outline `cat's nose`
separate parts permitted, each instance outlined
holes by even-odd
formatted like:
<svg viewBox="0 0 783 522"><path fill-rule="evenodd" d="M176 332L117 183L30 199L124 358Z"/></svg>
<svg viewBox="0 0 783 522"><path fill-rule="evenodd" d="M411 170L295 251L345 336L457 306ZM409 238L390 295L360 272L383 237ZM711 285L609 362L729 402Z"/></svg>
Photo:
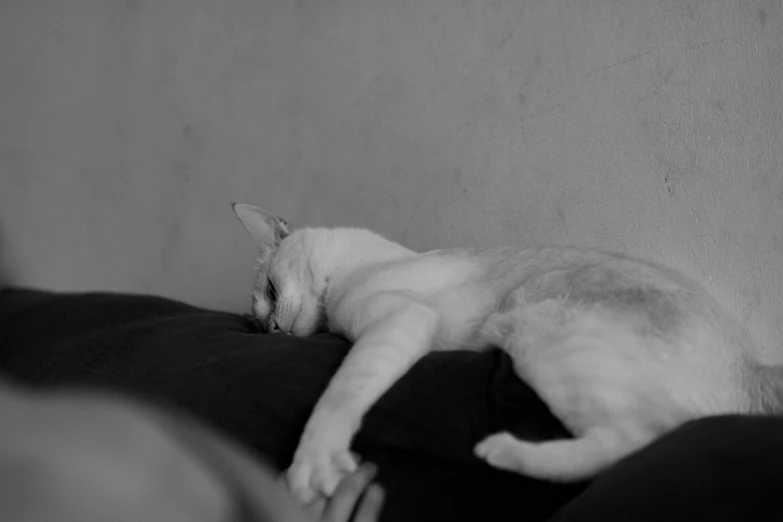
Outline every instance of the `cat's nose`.
<svg viewBox="0 0 783 522"><path fill-rule="evenodd" d="M269 323L269 332L272 333L282 333L288 335L292 335L291 331L287 331L282 329L274 318Z"/></svg>

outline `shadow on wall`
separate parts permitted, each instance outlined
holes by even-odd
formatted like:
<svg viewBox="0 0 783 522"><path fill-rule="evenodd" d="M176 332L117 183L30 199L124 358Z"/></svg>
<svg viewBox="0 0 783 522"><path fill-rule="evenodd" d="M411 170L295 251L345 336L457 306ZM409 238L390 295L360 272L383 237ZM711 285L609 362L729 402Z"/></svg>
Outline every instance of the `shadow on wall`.
<svg viewBox="0 0 783 522"><path fill-rule="evenodd" d="M13 270L9 252L7 250L7 245L6 236L1 222L0 225L0 288L10 284L14 281L14 270Z"/></svg>

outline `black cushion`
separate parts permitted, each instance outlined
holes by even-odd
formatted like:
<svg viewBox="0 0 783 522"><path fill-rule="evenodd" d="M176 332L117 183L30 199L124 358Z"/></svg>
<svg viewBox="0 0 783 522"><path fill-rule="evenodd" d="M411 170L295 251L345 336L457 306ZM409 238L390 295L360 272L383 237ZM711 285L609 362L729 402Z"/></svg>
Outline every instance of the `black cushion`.
<svg viewBox="0 0 783 522"><path fill-rule="evenodd" d="M430 354L417 364L369 412L354 449L380 466L379 481L389 490L383 521L536 521L569 522L592 521L734 521L783 519L783 505L776 495L783 482L783 417L722 416L693 421L623 460L588 484L562 485L545 483L492 469L471 456L473 445L487 434L506 429L532 440L565 437L569 435L532 391L515 376L508 357L496 350L483 353L459 352ZM208 311L158 297L100 293L74 294L8 290L0 293L0 372L19 381L41 385L72 384L96 386L140 396L155 403L180 407L257 451L280 470L287 467L312 407L350 347L346 341L330 334L304 339L259 333L254 322L233 314Z"/></svg>

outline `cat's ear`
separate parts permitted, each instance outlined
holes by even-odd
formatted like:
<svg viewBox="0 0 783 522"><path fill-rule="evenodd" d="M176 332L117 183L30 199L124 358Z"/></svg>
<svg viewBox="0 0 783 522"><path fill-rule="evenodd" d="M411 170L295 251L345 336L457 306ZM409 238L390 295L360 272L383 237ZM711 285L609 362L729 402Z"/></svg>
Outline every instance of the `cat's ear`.
<svg viewBox="0 0 783 522"><path fill-rule="evenodd" d="M236 215L250 234L259 250L262 252L270 248L276 248L285 237L290 234L288 224L285 220L259 208L250 205L239 203L234 203L232 207Z"/></svg>

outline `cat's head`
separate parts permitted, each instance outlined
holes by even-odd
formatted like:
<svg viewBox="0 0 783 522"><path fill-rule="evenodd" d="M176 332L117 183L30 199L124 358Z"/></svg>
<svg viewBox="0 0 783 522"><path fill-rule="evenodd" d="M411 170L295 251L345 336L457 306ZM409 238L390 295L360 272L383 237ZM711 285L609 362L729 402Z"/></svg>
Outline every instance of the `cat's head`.
<svg viewBox="0 0 783 522"><path fill-rule="evenodd" d="M268 332L281 332L299 336L307 336L324 330L323 302L328 276L319 266L313 266L318 258L314 245L319 234L329 234L327 229L304 229L291 231L286 221L266 211L250 205L235 203L233 207L234 212L250 234L259 252L256 275L252 293L252 314L264 323Z"/></svg>

